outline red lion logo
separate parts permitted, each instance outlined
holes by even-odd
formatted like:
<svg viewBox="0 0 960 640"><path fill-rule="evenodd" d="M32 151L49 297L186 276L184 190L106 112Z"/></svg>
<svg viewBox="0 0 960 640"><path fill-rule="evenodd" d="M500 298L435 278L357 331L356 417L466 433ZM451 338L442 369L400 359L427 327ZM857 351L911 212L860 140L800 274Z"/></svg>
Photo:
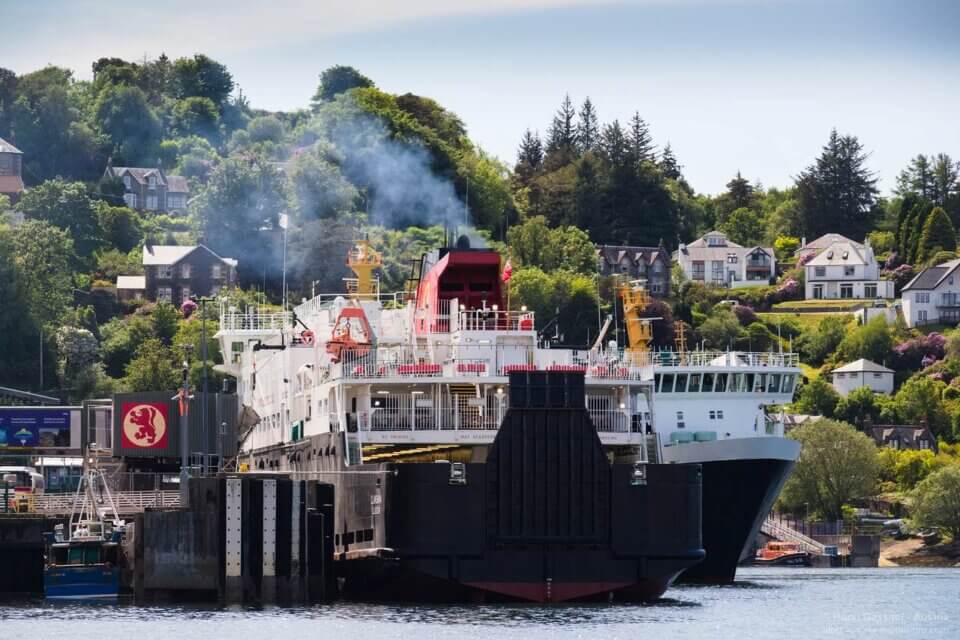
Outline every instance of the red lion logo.
<svg viewBox="0 0 960 640"><path fill-rule="evenodd" d="M128 420L139 428L133 437L138 440L145 440L149 444L153 444L157 436L157 430L155 422L158 413L155 408L148 406L142 406L141 408L132 410L129 415Z"/></svg>
<svg viewBox="0 0 960 640"><path fill-rule="evenodd" d="M168 410L166 404L150 402L151 403L123 403L122 410L123 419L121 427L122 443L124 447L143 448L165 448L167 443Z"/></svg>

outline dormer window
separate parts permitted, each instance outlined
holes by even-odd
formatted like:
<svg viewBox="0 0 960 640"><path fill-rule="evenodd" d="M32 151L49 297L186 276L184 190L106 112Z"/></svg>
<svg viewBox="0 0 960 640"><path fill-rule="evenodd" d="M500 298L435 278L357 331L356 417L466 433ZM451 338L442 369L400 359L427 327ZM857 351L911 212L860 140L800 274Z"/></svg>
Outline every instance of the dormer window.
<svg viewBox="0 0 960 640"><path fill-rule="evenodd" d="M151 174L148 178L148 185L150 189L156 188L156 176L152 175Z"/></svg>
<svg viewBox="0 0 960 640"><path fill-rule="evenodd" d="M130 189L131 187L131 178L129 174L123 176L123 183L126 189Z"/></svg>
<svg viewBox="0 0 960 640"><path fill-rule="evenodd" d="M180 266L181 278L188 279L191 277L191 264L184 264Z"/></svg>

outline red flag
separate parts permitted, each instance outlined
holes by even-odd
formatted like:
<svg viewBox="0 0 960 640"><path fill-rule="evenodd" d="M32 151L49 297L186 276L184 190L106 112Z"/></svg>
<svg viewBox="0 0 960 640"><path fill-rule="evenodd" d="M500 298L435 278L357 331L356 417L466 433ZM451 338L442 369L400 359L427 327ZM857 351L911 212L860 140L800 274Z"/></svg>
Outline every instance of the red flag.
<svg viewBox="0 0 960 640"><path fill-rule="evenodd" d="M512 266L509 258L504 265L502 274L501 278L504 283L508 282L512 276Z"/></svg>

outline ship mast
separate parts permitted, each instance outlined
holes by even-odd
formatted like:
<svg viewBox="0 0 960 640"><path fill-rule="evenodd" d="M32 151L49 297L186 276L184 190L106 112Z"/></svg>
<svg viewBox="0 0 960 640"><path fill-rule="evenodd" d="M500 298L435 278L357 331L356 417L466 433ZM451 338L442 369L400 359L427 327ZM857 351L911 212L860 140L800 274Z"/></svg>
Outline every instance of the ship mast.
<svg viewBox="0 0 960 640"><path fill-rule="evenodd" d="M641 315L651 301L641 280L630 281L619 285L619 295L623 302L623 312L628 344L625 350L631 358L642 357L649 352L653 337L652 332L652 321L658 318L648 318Z"/></svg>
<svg viewBox="0 0 960 640"><path fill-rule="evenodd" d="M354 273L356 277L351 279L346 279L348 292L354 300L371 297L379 292L379 280L373 276L373 272L382 266L382 255L373 249L368 239L365 238L356 242L348 254L347 265Z"/></svg>

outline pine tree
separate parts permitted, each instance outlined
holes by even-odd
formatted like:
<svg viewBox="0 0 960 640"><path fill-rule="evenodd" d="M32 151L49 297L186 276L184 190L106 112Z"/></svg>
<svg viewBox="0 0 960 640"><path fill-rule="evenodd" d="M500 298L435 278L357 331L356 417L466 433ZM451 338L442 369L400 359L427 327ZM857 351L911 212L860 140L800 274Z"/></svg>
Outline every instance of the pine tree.
<svg viewBox="0 0 960 640"><path fill-rule="evenodd" d="M547 133L547 138L545 158L545 163L550 170L566 165L576 157L576 129L575 122L576 112L568 93L552 121Z"/></svg>
<svg viewBox="0 0 960 640"><path fill-rule="evenodd" d="M604 126L601 143L603 155L612 168L619 169L629 165L629 150L628 141L618 120L615 120L611 123Z"/></svg>
<svg viewBox="0 0 960 640"><path fill-rule="evenodd" d="M743 178L739 169L736 176L726 185L733 211L740 208L749 208L752 206L754 197L754 188L749 181Z"/></svg>
<svg viewBox="0 0 960 640"><path fill-rule="evenodd" d="M944 153L939 153L934 159L931 171L931 200L938 205L946 207L952 197L956 196L960 190L960 163L954 162L950 156Z"/></svg>
<svg viewBox="0 0 960 640"><path fill-rule="evenodd" d="M636 111L630 122L630 145L631 155L638 164L642 162L656 162L656 148L652 140L647 123L640 116Z"/></svg>
<svg viewBox="0 0 960 640"><path fill-rule="evenodd" d="M671 144L668 142L662 152L659 164L661 171L666 178L676 180L682 179L682 165L679 164L673 153Z"/></svg>
<svg viewBox="0 0 960 640"><path fill-rule="evenodd" d="M515 167L515 173L519 179L521 184L527 185L542 168L543 158L543 146L538 132L533 132L528 128L524 133L519 146L517 163Z"/></svg>
<svg viewBox="0 0 960 640"><path fill-rule="evenodd" d="M796 181L798 199L800 203L806 235L815 237L828 232L836 232L853 238L864 237L871 226L877 194L875 175L866 166L867 155L856 136L842 136L834 129L820 156L800 174Z"/></svg>
<svg viewBox="0 0 960 640"><path fill-rule="evenodd" d="M955 251L957 246L955 229L943 208L935 207L930 212L924 224L920 238L916 261L921 266L941 251Z"/></svg>
<svg viewBox="0 0 960 640"><path fill-rule="evenodd" d="M599 161L592 155L586 155L578 161L577 166L576 181L574 187L574 201L576 226L589 232L591 237L596 240L604 236L605 218L602 214L604 193L601 179L602 175L602 168Z"/></svg>
<svg viewBox="0 0 960 640"><path fill-rule="evenodd" d="M580 154L597 150L600 134L598 116L589 96L584 101L579 113L579 119L577 125L576 132L577 148Z"/></svg>
<svg viewBox="0 0 960 640"><path fill-rule="evenodd" d="M921 198L932 200L933 188L933 177L931 165L929 160L924 154L919 154L911 160L909 166L898 175L897 182L897 193L902 194L910 192L917 193Z"/></svg>

